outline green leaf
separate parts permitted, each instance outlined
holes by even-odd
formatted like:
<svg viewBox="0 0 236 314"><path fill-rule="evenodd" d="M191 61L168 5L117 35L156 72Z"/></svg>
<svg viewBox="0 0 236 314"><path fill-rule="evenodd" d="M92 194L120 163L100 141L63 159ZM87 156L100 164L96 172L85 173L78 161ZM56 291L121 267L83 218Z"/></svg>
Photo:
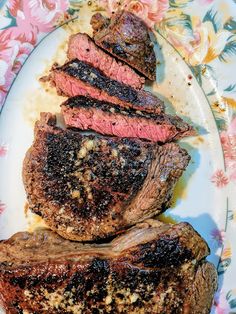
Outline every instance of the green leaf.
<svg viewBox="0 0 236 314"><path fill-rule="evenodd" d="M232 85L233 84L230 85L226 88L223 90L226 92L232 92L236 91L236 84Z"/></svg>
<svg viewBox="0 0 236 314"><path fill-rule="evenodd" d="M217 90L215 89L214 88L211 92L207 93L207 96L211 96L216 94Z"/></svg>
<svg viewBox="0 0 236 314"><path fill-rule="evenodd" d="M226 22L223 27L224 29L229 31L235 34L236 34L236 21L232 18L234 17L230 17Z"/></svg>
<svg viewBox="0 0 236 314"><path fill-rule="evenodd" d="M189 15L182 13L181 14L174 17L168 18L164 20L163 21L168 28L170 28L177 25L177 26L181 26L185 29L191 30L192 33L192 26L191 17Z"/></svg>
<svg viewBox="0 0 236 314"><path fill-rule="evenodd" d="M229 301L230 308L232 309L236 308L236 299L232 299L234 300Z"/></svg>
<svg viewBox="0 0 236 314"><path fill-rule="evenodd" d="M217 112L216 112L213 110L215 117L217 126L219 130L225 130L226 128L226 121L221 117L217 116Z"/></svg>
<svg viewBox="0 0 236 314"><path fill-rule="evenodd" d="M218 57L220 61L225 62L227 62L227 58L231 57L236 54L236 40L231 40L233 41L229 41L225 46L223 50Z"/></svg>
<svg viewBox="0 0 236 314"><path fill-rule="evenodd" d="M177 8L181 8L185 7L188 3L194 1L192 0L170 0L169 3L170 7Z"/></svg>
<svg viewBox="0 0 236 314"><path fill-rule="evenodd" d="M8 9L6 11L5 17L9 19L10 19L10 23L5 27L1 28L1 30L8 29L6 28L17 26L16 19L16 18L11 15Z"/></svg>
<svg viewBox="0 0 236 314"><path fill-rule="evenodd" d="M201 65L196 65L198 66L190 66L190 68L192 72L196 78L200 86L202 86L202 70Z"/></svg>
<svg viewBox="0 0 236 314"><path fill-rule="evenodd" d="M215 12L214 14L213 9L212 9L208 11L207 12L203 19L203 22L207 22L208 21L212 23L215 33L217 33L220 28L220 23L221 22L217 21L217 12Z"/></svg>

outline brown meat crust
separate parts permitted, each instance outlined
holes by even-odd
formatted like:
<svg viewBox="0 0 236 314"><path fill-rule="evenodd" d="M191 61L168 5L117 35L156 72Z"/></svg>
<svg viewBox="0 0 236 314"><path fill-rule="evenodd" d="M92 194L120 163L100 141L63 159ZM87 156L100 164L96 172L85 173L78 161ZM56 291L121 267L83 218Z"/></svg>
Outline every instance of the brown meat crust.
<svg viewBox="0 0 236 314"><path fill-rule="evenodd" d="M132 108L121 108L117 105L107 102L97 100L93 98L81 96L76 96L70 98L61 105L61 111L67 126L70 127L78 127L77 125L83 126L81 130L93 130L99 133L107 135L115 135L119 137L134 137L162 143L168 142L188 136L195 135L195 130L187 123L179 117L166 114L156 114L148 112L136 110ZM90 119L89 127L85 127L87 126ZM158 130L157 126L161 127ZM109 124L109 118L111 122ZM100 123L96 122L100 120Z"/></svg>
<svg viewBox="0 0 236 314"><path fill-rule="evenodd" d="M99 13L97 13L92 17L91 22L94 32L94 39L97 45L108 51L110 53L131 66L154 82L156 78L156 58L154 50L154 46L150 38L149 31L145 23L138 17L130 12L124 11L118 11L112 16L110 20L105 18Z"/></svg>
<svg viewBox="0 0 236 314"><path fill-rule="evenodd" d="M203 259L209 254L209 249L206 243L188 223L182 223L175 225L168 225L150 219L134 227L108 244L83 244L66 240L51 231L42 229L31 234L26 232L17 233L9 239L0 243L0 298L7 312L13 314L20 313L24 310L33 313L51 314L58 313L97 313L96 309L100 309L102 313L144 313L177 314L205 314L209 313L213 296L216 289L217 277L215 267Z"/></svg>
<svg viewBox="0 0 236 314"><path fill-rule="evenodd" d="M113 235L142 220L164 211L169 205L170 200L175 183L187 166L190 158L186 151L173 143L160 146L132 139L123 139L106 137L101 138L95 135L86 136L71 130L63 130L55 126L55 117L50 114L42 114L41 120L36 123L35 130L35 139L25 158L23 168L23 179L30 207L32 211L41 216L51 228L66 238L79 241L88 241Z"/></svg>
<svg viewBox="0 0 236 314"><path fill-rule="evenodd" d="M122 107L133 108L149 112L162 113L164 112L164 103L157 97L151 93L142 89L143 90L137 90L127 85L107 77L104 73L85 62L75 59L66 63L62 66L53 66L51 73L51 83L56 86L58 92L70 97L78 95L74 93L81 92L81 82L82 84L82 90L87 92L87 95L94 94L97 99L99 94L105 95L105 97L111 101L116 103ZM68 85L68 81L72 82Z"/></svg>
<svg viewBox="0 0 236 314"><path fill-rule="evenodd" d="M92 39L87 34L83 33L79 33L70 36L68 44L68 48L67 55L69 60L78 59L86 62L103 72L107 76L112 79L133 87L133 88L140 89L143 87L145 81L144 77L138 74L129 66L122 61L118 61L112 56L96 45Z"/></svg>

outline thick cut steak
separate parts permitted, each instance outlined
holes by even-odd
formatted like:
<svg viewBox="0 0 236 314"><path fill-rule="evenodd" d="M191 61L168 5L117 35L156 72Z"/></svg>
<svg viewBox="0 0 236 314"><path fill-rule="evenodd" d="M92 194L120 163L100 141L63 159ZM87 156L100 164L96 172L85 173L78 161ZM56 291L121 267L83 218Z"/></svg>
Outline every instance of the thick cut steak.
<svg viewBox="0 0 236 314"><path fill-rule="evenodd" d="M175 225L168 225L152 220L146 220L111 242L106 244L84 244L68 241L51 231L43 229L31 233L21 232L0 243L0 299L7 312L11 314L30 313L50 314L83 313L92 314L96 313L171 314L209 314L214 293L217 287L217 275L214 266L204 259L209 253L208 245L188 223L182 223Z"/></svg>
<svg viewBox="0 0 236 314"><path fill-rule="evenodd" d="M92 17L91 22L94 32L94 39L97 45L101 47L118 58L124 61L136 69L141 73L151 80L156 80L156 59L154 50L154 46L150 38L149 31L145 23L140 18L129 12L125 11L118 11L109 19L105 18L99 13L97 13Z"/></svg>
<svg viewBox="0 0 236 314"><path fill-rule="evenodd" d="M68 127L74 127L83 130L92 130L105 135L113 135L121 137L140 138L163 143L182 138L186 136L190 136L195 134L195 132L191 126L178 117L165 114L160 115L152 114L154 113L143 112L130 108L121 108L118 106L107 102L103 102L90 98L82 96L76 96L69 99L61 105L62 112L65 122Z"/></svg>
<svg viewBox="0 0 236 314"><path fill-rule="evenodd" d="M103 72L106 76L137 89L141 89L144 83L144 78L139 75L131 68L127 65L120 61L119 63L116 59L107 53L97 46L94 42L87 34L83 33L79 33L74 35L70 36L67 55L70 60L77 59L84 61Z"/></svg>
<svg viewBox="0 0 236 314"><path fill-rule="evenodd" d="M166 144L162 146L155 144L141 141L137 139L124 139L108 137L100 137L96 135L85 135L73 130L64 130L55 126L56 118L50 114L43 113L35 128L35 139L24 160L23 173L23 178L30 208L34 212L42 216L50 227L61 235L69 239L81 241L92 240L112 235L136 223L163 211L169 206L173 188L187 166L190 158L186 151L174 143Z"/></svg>
<svg viewBox="0 0 236 314"><path fill-rule="evenodd" d="M92 97L102 101L106 101L114 103L123 107L134 108L138 110L145 110L151 112L160 113L164 111L164 105L162 101L151 93L144 90L137 90L129 86L113 80L106 76L100 71L89 64L75 58L74 60L70 61L62 66L54 66L51 72L50 78L53 85L55 85L59 94L63 94L70 97L79 95Z"/></svg>

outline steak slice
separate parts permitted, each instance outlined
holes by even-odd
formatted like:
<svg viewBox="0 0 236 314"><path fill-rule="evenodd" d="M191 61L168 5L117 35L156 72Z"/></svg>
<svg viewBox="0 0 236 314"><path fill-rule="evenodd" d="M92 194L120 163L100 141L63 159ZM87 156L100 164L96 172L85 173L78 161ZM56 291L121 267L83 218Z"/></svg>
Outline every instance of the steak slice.
<svg viewBox="0 0 236 314"><path fill-rule="evenodd" d="M0 243L0 299L7 312L12 314L21 313L39 313L43 314L68 313L85 313L89 314L98 313L112 313L191 314L209 314L214 293L217 287L217 273L213 265L204 259L209 253L208 246L196 231L187 223L180 223L176 225L168 225L152 220L147 220L126 232L125 234L106 244L84 244L68 241L51 231L44 229L38 230L33 233L21 232Z"/></svg>
<svg viewBox="0 0 236 314"><path fill-rule="evenodd" d="M104 18L99 12L92 16L91 22L94 32L94 39L97 45L101 47L121 60L127 63L151 80L155 81L156 77L156 59L154 50L154 46L150 38L149 31L145 23L137 16L127 11L118 11L110 19Z"/></svg>
<svg viewBox="0 0 236 314"><path fill-rule="evenodd" d="M126 137L146 139L152 141L165 143L173 140L182 138L186 136L190 136L195 134L195 132L191 126L178 117L165 114L159 115L151 113L143 112L130 108L121 108L118 106L107 102L103 102L90 98L82 96L76 96L71 98L70 98L61 105L62 112L65 122L68 127L74 127L83 130L93 130L101 134L118 136L123 138Z"/></svg>
<svg viewBox="0 0 236 314"><path fill-rule="evenodd" d="M44 113L36 124L34 142L25 157L23 169L23 178L30 209L41 216L50 227L64 237L72 240L85 241L108 237L138 222L162 212L169 206L172 193L175 184L187 166L190 158L186 151L174 143L166 144L162 146L143 142L137 139L124 139L81 134L72 130L64 130L55 126L56 118L52 114Z"/></svg>
<svg viewBox="0 0 236 314"><path fill-rule="evenodd" d="M139 75L131 68L127 65L122 62L117 62L116 59L108 54L96 45L92 39L85 33L79 33L74 35L70 36L67 55L69 60L78 59L82 61L86 62L103 72L106 76L114 80L116 80L124 84L129 85L137 89L141 89L144 83L144 78Z"/></svg>
<svg viewBox="0 0 236 314"><path fill-rule="evenodd" d="M70 97L79 95L92 97L102 101L106 101L114 103L123 107L133 108L139 110L144 110L150 112L160 113L164 111L164 105L162 101L150 93L144 90L137 90L129 86L109 78L97 69L86 63L77 59L75 59L59 67L60 66L53 67L51 74L51 81L56 87L59 94L63 94Z"/></svg>

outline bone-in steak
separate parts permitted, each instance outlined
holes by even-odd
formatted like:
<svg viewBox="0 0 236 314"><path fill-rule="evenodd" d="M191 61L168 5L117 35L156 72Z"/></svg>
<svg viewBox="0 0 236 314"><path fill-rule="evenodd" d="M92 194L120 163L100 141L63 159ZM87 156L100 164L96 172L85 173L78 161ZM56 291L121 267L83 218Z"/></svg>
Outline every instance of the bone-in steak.
<svg viewBox="0 0 236 314"><path fill-rule="evenodd" d="M105 18L99 13L97 13L92 17L91 22L94 32L94 39L97 45L108 51L110 53L129 64L151 80L156 80L156 59L153 47L154 46L150 38L149 31L146 25L140 18L129 12L125 11L118 11L109 19Z"/></svg>
<svg viewBox="0 0 236 314"><path fill-rule="evenodd" d="M159 115L151 113L139 111L131 108L121 108L118 106L107 102L103 102L90 98L82 96L76 96L69 99L61 105L62 112L65 122L68 127L74 127L83 130L93 130L99 133L107 135L113 135L121 137L128 137L146 139L152 141L163 143L182 138L186 136L190 136L195 134L195 132L191 126L178 117L165 114Z"/></svg>
<svg viewBox="0 0 236 314"><path fill-rule="evenodd" d="M74 59L60 67L59 66L53 67L51 74L51 83L56 86L58 92L70 97L79 95L92 97L102 101L108 101L119 105L122 107L134 108L138 110L145 110L150 112L161 113L164 109L164 105L162 101L152 94L144 90L137 90L129 86L108 78L104 73L93 67L89 64L78 59Z"/></svg>
<svg viewBox="0 0 236 314"><path fill-rule="evenodd" d="M74 35L70 36L67 55L70 60L77 59L84 61L88 63L103 72L107 76L113 79L137 89L141 89L144 83L144 78L139 75L131 68L127 65L122 62L118 62L115 58L111 56L96 45L92 39L86 34L79 33Z"/></svg>
<svg viewBox="0 0 236 314"><path fill-rule="evenodd" d="M130 313L139 314L143 313L158 314L208 314L217 285L217 275L214 266L204 259L209 253L208 245L188 223L182 223L175 225L168 225L152 220L146 220L111 242L106 244L84 244L68 241L49 230L41 229L31 234L26 232L18 233L9 239L0 243L0 299L7 312L12 314L23 313L57 314L66 313L85 313L89 314L100 313Z"/></svg>
<svg viewBox="0 0 236 314"><path fill-rule="evenodd" d="M100 137L96 135L84 135L72 130L64 130L55 126L55 117L50 114L41 114L41 120L36 123L35 132L35 139L24 160L23 177L30 208L36 213L42 216L51 228L68 239L83 241L106 237L114 234L136 223L163 211L168 207L175 184L187 166L190 158L186 151L174 143L166 144L162 146L134 139L124 139L108 137Z"/></svg>

